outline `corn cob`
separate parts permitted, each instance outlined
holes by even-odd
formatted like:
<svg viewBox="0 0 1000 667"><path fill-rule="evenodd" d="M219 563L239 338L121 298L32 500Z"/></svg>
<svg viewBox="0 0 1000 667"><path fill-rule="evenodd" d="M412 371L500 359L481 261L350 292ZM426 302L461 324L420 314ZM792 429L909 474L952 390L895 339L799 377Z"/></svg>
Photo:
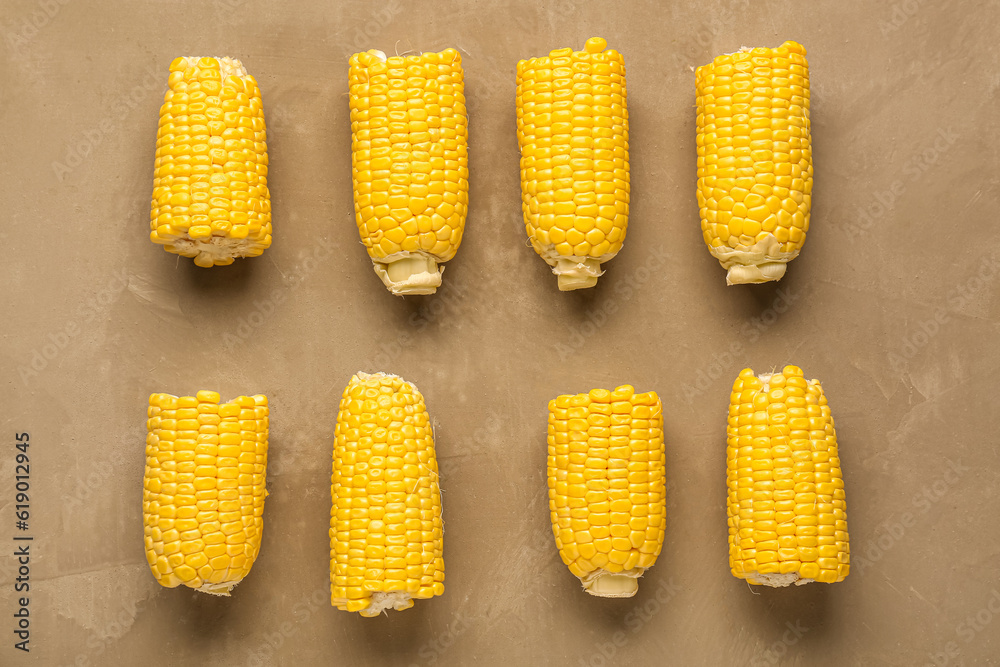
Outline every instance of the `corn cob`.
<svg viewBox="0 0 1000 667"><path fill-rule="evenodd" d="M742 370L734 384L730 400L727 435L728 512L730 565L733 575L755 584L782 587L793 583L800 585L816 581L831 583L843 580L849 574L849 551L844 489L833 419L819 380L804 380L801 368L787 365L781 373L756 376L750 368Z"/></svg>
<svg viewBox="0 0 1000 667"><path fill-rule="evenodd" d="M388 609L404 610L412 606L414 599L426 599L444 593L443 530L438 472L431 428L423 397L415 386L394 375L358 373L353 377L343 393L335 431L336 440L333 455L330 568L332 605L370 618Z"/></svg>
<svg viewBox="0 0 1000 667"><path fill-rule="evenodd" d="M271 217L267 177L268 163L265 126L260 93L254 77L248 75L240 61L228 58L181 57L174 60L170 67L169 87L160 110L151 211L150 239L170 252L194 259L195 264L202 267L231 264L236 257L258 257L271 243Z"/></svg>
<svg viewBox="0 0 1000 667"><path fill-rule="evenodd" d="M583 52L565 48L552 51L548 56L519 61L517 68L517 135L520 152L522 207L529 242L557 276L559 289L565 291L594 286L603 272L600 266L614 257L622 247L627 229L629 206L628 115L626 104L625 70L622 55L614 50L605 51L606 41L597 37L587 40Z"/></svg>
<svg viewBox="0 0 1000 667"><path fill-rule="evenodd" d="M378 276L394 295L432 294L441 283L442 263L454 258L461 242L468 205L467 119L461 58L454 48L437 53L389 57L377 50L354 54L349 61L350 104L352 129L352 170L356 219L360 235Z"/></svg>
<svg viewBox="0 0 1000 667"><path fill-rule="evenodd" d="M704 240L712 253L728 271L726 284L759 283L782 278L788 263L800 253L809 225L813 174L810 133L808 67L803 46L788 40L779 48L744 48L737 53L719 56L710 64L697 68L697 103L698 201Z"/></svg>
<svg viewBox="0 0 1000 667"><path fill-rule="evenodd" d="M631 597L638 589L638 578L654 563L662 548L665 521L664 452L661 403L655 391L636 395L632 386L624 385L612 391L595 389L586 394L560 396L549 403L547 472L552 528L561 558L590 594L602 597Z"/></svg>
<svg viewBox="0 0 1000 667"><path fill-rule="evenodd" d="M200 390L196 396L178 397L162 393L150 395L143 498L144 537L147 560L155 579L166 588L182 585L207 593L226 596L249 572L259 552L262 533L268 439L268 410L266 396L242 396L221 405L218 392Z"/></svg>

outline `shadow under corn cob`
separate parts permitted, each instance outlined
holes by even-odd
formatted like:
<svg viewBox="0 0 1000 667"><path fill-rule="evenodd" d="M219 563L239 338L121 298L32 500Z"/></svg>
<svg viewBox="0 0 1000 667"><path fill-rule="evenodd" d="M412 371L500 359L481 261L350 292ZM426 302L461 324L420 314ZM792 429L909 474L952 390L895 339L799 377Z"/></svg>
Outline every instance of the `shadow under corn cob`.
<svg viewBox="0 0 1000 667"><path fill-rule="evenodd" d="M160 110L151 211L151 240L173 253L192 258L197 266L230 265L235 258L258 256L271 245L271 209L267 184L268 164L265 126L260 91L253 76L248 74L238 59L183 57L174 60L170 67L169 87Z"/></svg>
<svg viewBox="0 0 1000 667"><path fill-rule="evenodd" d="M727 284L758 283L781 279L788 263L799 254L809 227L813 173L810 132L808 67L803 46L788 40L780 48L744 48L736 53L718 56L712 63L697 68L697 133L698 173L697 194L704 240L712 253L727 270Z"/></svg>

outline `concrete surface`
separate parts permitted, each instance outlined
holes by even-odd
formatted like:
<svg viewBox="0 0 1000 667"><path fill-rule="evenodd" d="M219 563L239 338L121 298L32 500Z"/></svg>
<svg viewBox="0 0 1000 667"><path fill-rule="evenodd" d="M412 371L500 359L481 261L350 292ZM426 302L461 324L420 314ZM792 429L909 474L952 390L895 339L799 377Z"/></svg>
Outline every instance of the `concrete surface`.
<svg viewBox="0 0 1000 667"><path fill-rule="evenodd" d="M997 248L998 2L626 2L351 2L5 0L2 5L0 235L3 448L0 457L0 663L7 665L523 665L1000 664L1000 461L996 436L1000 254ZM471 206L465 239L438 295L403 300L387 294L355 235L351 195L347 60L353 50L438 50L451 45L463 51L470 122ZM798 39L810 52L815 169L814 208L808 242L780 284L726 288L725 273L702 245L695 196L694 66L744 45L776 45ZM327 569L330 456L337 400L351 373L360 369L396 372L421 387L437 425L446 529L447 593L408 611L369 621L328 607ZM514 104L515 62L595 35L626 54L631 121L632 221L625 247L593 291L560 294L546 265L526 245L520 216ZM742 367L779 368L787 362L822 380L836 419L846 480L853 568L843 584L752 591L726 568L725 418L730 384ZM273 414L262 556L230 600L157 587L144 562L140 507L146 398L153 390L187 394L201 388L269 395ZM557 394L624 384L661 393L667 438L668 526L664 551L631 600L590 599L559 560L548 526L544 473L546 401ZM149 243L147 225L157 113L172 57L194 54L239 56L260 81L268 124L275 242L263 257L205 271ZM14 650L14 474L14 432L31 433L31 653Z"/></svg>

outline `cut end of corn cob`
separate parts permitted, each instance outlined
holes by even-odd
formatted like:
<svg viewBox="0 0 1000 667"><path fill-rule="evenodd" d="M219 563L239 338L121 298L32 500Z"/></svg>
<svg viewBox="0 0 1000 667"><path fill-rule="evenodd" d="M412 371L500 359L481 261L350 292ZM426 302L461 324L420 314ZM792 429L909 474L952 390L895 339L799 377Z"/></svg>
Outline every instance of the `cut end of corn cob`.
<svg viewBox="0 0 1000 667"><path fill-rule="evenodd" d="M719 56L696 71L698 117L697 123L698 179L697 191L703 237L712 255L727 269L727 284L760 283L782 278L788 262L800 254L809 226L813 173L810 132L808 67L805 47L788 40L778 48L743 48L736 53Z"/></svg>
<svg viewBox="0 0 1000 667"><path fill-rule="evenodd" d="M271 218L267 175L268 163L265 126L259 87L240 62L231 58L179 57L170 66L169 87L160 110L151 210L150 239L170 252L194 259L195 264L202 267L232 264L235 258L258 256L271 244Z"/></svg>
<svg viewBox="0 0 1000 667"><path fill-rule="evenodd" d="M149 396L143 500L144 537L147 560L153 575L163 587L172 588L183 585L205 593L226 596L249 572L259 552L262 533L268 439L268 409L265 395L243 396L222 404L218 392L200 390L197 395L181 397L160 393Z"/></svg>
<svg viewBox="0 0 1000 667"><path fill-rule="evenodd" d="M619 573L612 573L603 569L596 570L581 579L585 592L598 597L617 598L626 598L634 596L638 590L638 579L644 572L646 568L635 568Z"/></svg>
<svg viewBox="0 0 1000 667"><path fill-rule="evenodd" d="M727 246L711 247L710 251L723 267L727 269L727 285L746 284L757 284L781 279L785 274L787 263L798 255L798 251L785 253L780 250L781 246L773 234L768 234L749 248L735 250Z"/></svg>
<svg viewBox="0 0 1000 667"><path fill-rule="evenodd" d="M655 392L636 394L632 386L626 385L613 390L595 389L585 394L560 396L549 403L547 471L551 522L560 557L590 595L617 598L634 596L638 589L638 579L655 561L662 547L665 521L664 456L661 401Z"/></svg>
<svg viewBox="0 0 1000 667"><path fill-rule="evenodd" d="M389 57L377 49L355 54L349 60L350 103L352 127L352 169L357 227L378 276L394 295L433 294L442 282L443 263L453 258L461 243L468 205L467 115L464 94L464 77L460 54L453 48L437 53Z"/></svg>
<svg viewBox="0 0 1000 667"><path fill-rule="evenodd" d="M373 261L374 270L386 286L393 294L401 296L434 294L442 282L442 276L445 266L439 266L435 260L429 256L417 254L407 254L391 262L385 263Z"/></svg>
<svg viewBox="0 0 1000 667"><path fill-rule="evenodd" d="M557 283L560 291L571 291L577 289L592 287L596 285L599 277L604 273L600 267L600 261L596 259L575 257L569 258L559 257L551 248L545 250L541 255L548 261L552 259L553 272L557 277Z"/></svg>
<svg viewBox="0 0 1000 667"><path fill-rule="evenodd" d="M333 456L330 571L332 605L371 618L389 609L402 610L413 606L415 599L427 599L444 593L443 528L440 493L432 430L423 397L414 385L396 376L383 373L358 373L352 378L342 396L335 433L336 438Z"/></svg>
<svg viewBox="0 0 1000 667"><path fill-rule="evenodd" d="M787 365L781 372L756 376L752 369L744 369L735 382L731 394L727 433L727 474L730 565L733 575L750 583L778 587L816 582L832 583L842 581L849 573L850 553L847 528L844 489L833 419L819 380L805 380L801 368Z"/></svg>
<svg viewBox="0 0 1000 667"><path fill-rule="evenodd" d="M590 38L581 52L566 48L554 50L547 56L519 61L517 68L517 134L520 151L522 207L528 238L536 252L551 266L561 291L593 287L603 273L600 266L614 257L622 247L627 229L630 191L628 151L628 119L624 61L619 51L607 50L604 38Z"/></svg>

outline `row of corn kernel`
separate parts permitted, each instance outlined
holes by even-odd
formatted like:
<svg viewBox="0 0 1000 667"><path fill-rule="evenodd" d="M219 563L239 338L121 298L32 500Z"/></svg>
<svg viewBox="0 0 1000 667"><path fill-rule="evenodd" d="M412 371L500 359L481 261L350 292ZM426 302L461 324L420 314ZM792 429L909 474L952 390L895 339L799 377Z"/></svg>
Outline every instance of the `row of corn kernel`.
<svg viewBox="0 0 1000 667"><path fill-rule="evenodd" d="M337 421L331 482L330 555L331 598L336 607L370 616L442 594L444 577L441 499L432 429L422 394L413 384L388 373L356 373L343 392ZM781 372L757 375L749 368L740 372L731 393L727 433L727 475L730 566L735 577L768 586L841 581L849 574L850 557L843 481L832 415L819 381L805 379L800 368L787 365ZM149 401L143 503L146 556L154 577L165 587L185 586L224 596L248 574L260 549L267 455L268 409L265 396L243 397L222 404L218 393L202 390L192 398L153 393ZM611 391L597 388L585 394L562 395L549 402L547 475L552 529L561 558L589 594L605 597L631 597L662 549L665 526L665 458L661 401L655 392L639 393L625 384Z"/></svg>
<svg viewBox="0 0 1000 667"><path fill-rule="evenodd" d="M357 227L377 274L394 295L432 294L441 283L444 262L454 258L461 242L468 208L467 117L461 56L454 48L437 53L389 57L377 49L352 55L349 64L354 200ZM779 280L803 246L809 226L812 180L808 66L802 45L789 41L776 48L740 49L697 69L697 193L704 241L726 270L728 284ZM630 199L628 114L624 58L595 36L580 51L564 48L517 63L516 100L523 214L528 237L536 252L552 267L562 291L595 286L604 264L621 251L627 230ZM270 201L267 183L266 135L259 87L239 61L228 58L177 58L171 66L169 85L160 114L150 226L153 241L204 266L232 263L234 258L260 255L271 243Z"/></svg>

